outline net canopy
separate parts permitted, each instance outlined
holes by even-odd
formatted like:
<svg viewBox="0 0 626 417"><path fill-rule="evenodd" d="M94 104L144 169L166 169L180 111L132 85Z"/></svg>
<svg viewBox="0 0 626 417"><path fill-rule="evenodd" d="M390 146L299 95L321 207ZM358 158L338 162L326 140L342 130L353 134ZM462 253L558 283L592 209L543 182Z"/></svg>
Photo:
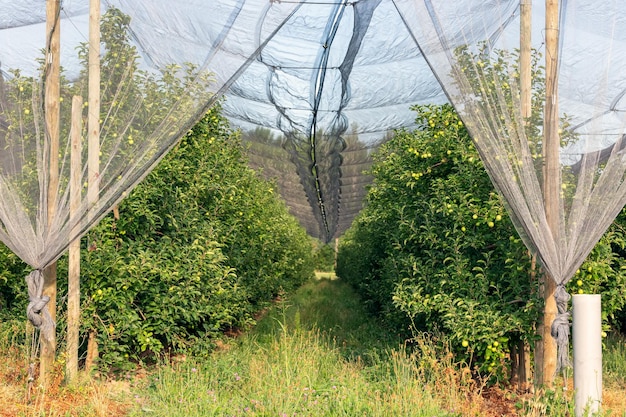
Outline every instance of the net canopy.
<svg viewBox="0 0 626 417"><path fill-rule="evenodd" d="M59 256L71 240L85 232L135 185L218 98L224 96L223 111L250 144L251 162L277 181L283 197L310 234L326 241L343 233L361 207L369 177L363 173L370 164L369 152L388 137L394 128L414 126L413 104L453 102L469 129L496 187L503 195L522 237L558 284L566 283L625 203L623 151L626 36L619 30L626 22L626 9L616 0L600 5L590 0L562 1L557 30L547 31L544 2L532 4L529 69L520 62L521 12L531 2L507 0L416 1L406 0L312 1L224 0L102 0L100 100L99 111L86 104L80 118L98 113L98 164L90 169L86 139L80 155L81 204L72 216L69 212L71 98L77 95L87 102L87 59L89 8L87 1L63 0L60 11L61 53L60 146L51 156L44 95L49 79L45 2L0 0L0 239L35 268L41 268ZM558 46L547 54L547 34L558 33ZM545 137L556 138L556 158L549 144ZM554 65L543 65L547 55L554 59ZM51 160L59 161L58 168L50 169ZM551 117L543 117L547 102Z"/></svg>
<svg viewBox="0 0 626 417"><path fill-rule="evenodd" d="M292 212L313 236L328 241L346 229L360 209L369 178L362 173L370 166L369 152L395 128L413 125L414 115L408 108L415 103L445 102L444 95L392 2L382 1L293 3L289 2L249 1L112 1L102 0L101 16L116 8L120 17L128 18L127 24L112 23L108 30L117 31L115 40L102 40L101 144L98 207L81 206L81 230L112 206L159 158L214 100L225 92L224 113L250 143L251 163L276 180ZM45 77L40 68L46 44L45 4L41 1L0 1L0 70L4 84L2 123L13 149L4 151L5 158L34 155L16 151L32 143L46 150L41 98ZM35 213L47 178L20 198L5 216L2 240L33 266L40 267L56 257L70 240L67 207L55 211L62 217L48 226L45 212ZM87 102L86 63L79 46L88 43L89 2L65 0L60 10L61 64L66 82L62 88L61 175L69 181L69 152L65 152L69 130L71 95L80 94ZM18 188L27 161L14 161L15 169L2 164L5 186ZM149 91L173 89L172 81L178 89L148 98ZM23 214L18 225L16 214L30 206L30 216ZM84 163L82 183L90 183L87 169ZM68 204L61 189L59 205ZM39 141L27 141L37 133ZM41 168L48 163L40 158ZM128 156L139 159L129 163Z"/></svg>
<svg viewBox="0 0 626 417"><path fill-rule="evenodd" d="M469 130L495 185L503 194L523 239L541 258L543 266L559 285L568 281L626 202L624 139L626 123L624 94L626 90L625 63L626 37L619 29L626 21L626 9L618 2L598 3L566 0L557 7L554 30L547 27L545 2L522 2L530 14L528 65L524 66L521 38L520 6L518 2L497 1L460 3L453 6L439 2L415 2L413 13L407 19L424 53ZM558 39L551 50L548 36L552 33ZM469 20L472 24L458 24Z"/></svg>
<svg viewBox="0 0 626 417"><path fill-rule="evenodd" d="M34 269L42 269L60 256L71 241L83 234L149 172L175 143L210 107L246 63L258 56L259 45L251 40L241 43L236 54L228 53L222 46L235 18L243 27L258 17L258 6L234 3L220 8L184 7L181 1L175 13L171 2L109 2L90 12L102 24L89 31L89 2L65 2L55 11L41 1L10 2L3 0L0 5L0 239ZM255 39L263 44L283 24L292 10L292 6L268 9ZM193 32L207 26L201 20L208 15L221 24L196 36ZM180 47L183 39L199 45ZM219 72L211 70L217 61L222 63ZM159 48L159 55L151 54L151 48ZM72 144L71 137L78 134L79 140ZM54 34L60 27L60 43ZM60 61L60 75L54 73ZM161 42L171 35L171 41Z"/></svg>

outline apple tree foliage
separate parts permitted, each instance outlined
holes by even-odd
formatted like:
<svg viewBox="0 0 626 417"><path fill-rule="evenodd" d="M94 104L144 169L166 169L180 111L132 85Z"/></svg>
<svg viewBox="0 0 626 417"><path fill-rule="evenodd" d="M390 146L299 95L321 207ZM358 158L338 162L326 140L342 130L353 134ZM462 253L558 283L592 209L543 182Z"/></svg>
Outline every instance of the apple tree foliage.
<svg viewBox="0 0 626 417"><path fill-rule="evenodd" d="M401 130L378 150L372 170L374 181L369 191L367 205L340 243L337 265L337 274L352 284L372 308L397 330L440 333L446 336L459 360L465 360L482 373L501 379L506 375L508 353L513 343L522 340L530 343L534 338L534 327L542 310L536 270L531 267L531 259L508 216L501 198L494 188L462 122L450 105L414 106L418 128L414 131ZM608 318L623 306L623 243L623 226L617 224L594 251L580 272L582 291L601 291L609 296L604 309Z"/></svg>
<svg viewBox="0 0 626 417"><path fill-rule="evenodd" d="M165 353L192 351L197 354L207 353L215 341L223 332L253 323L255 314L270 303L279 293L292 291L313 276L313 251L311 240L293 217L271 183L262 179L248 166L244 147L221 114L219 106L215 106L160 163L155 170L124 199L119 207L119 219L109 214L82 240L81 260L81 337L85 339L90 332L96 332L100 353L100 367L104 370L128 369L138 360L152 360ZM0 252L0 303L12 310L3 312L9 317L23 317L27 300L24 280L25 266L3 246ZM59 339L63 341L67 261L64 256L59 263Z"/></svg>
<svg viewBox="0 0 626 417"><path fill-rule="evenodd" d="M250 168L238 135L221 115L220 105L215 105L158 166L119 206L119 220L109 215L83 239L81 271L82 337L95 331L100 347L100 363L104 369L126 368L136 359L156 356L164 351L185 350L193 346L201 352L224 330L245 325L280 292L292 290L314 274L311 240L290 214L271 183L260 179ZM102 127L109 139L103 146L123 146L122 152L134 152L153 130L185 112L185 101L202 97L210 76L194 78L195 68L169 66L159 75L139 71L137 50L129 44L129 17L112 8L102 18L102 68L108 76L101 79ZM28 300L24 279L29 269L0 243L0 315L2 319L23 317ZM3 114L11 119L10 127L34 124L31 109L33 79L15 71L3 85L16 106ZM87 44L77 51L86 68L74 83L62 77L61 90L64 106L87 84ZM59 261L58 334L62 342L64 332L67 261L63 258ZM35 168L25 165L23 190L28 190L37 179ZM68 120L62 120L62 137L67 137ZM129 100L120 100L118 92L124 90ZM178 102L178 111L164 112Z"/></svg>
<svg viewBox="0 0 626 417"><path fill-rule="evenodd" d="M322 272L334 272L335 252L334 247L330 244L324 244L318 240L315 246L316 246L314 251L315 267L316 270Z"/></svg>
<svg viewBox="0 0 626 417"><path fill-rule="evenodd" d="M278 196L272 183L262 180L247 165L245 153L237 134L232 131L216 106L212 109L142 183L121 203L119 221L109 215L88 237L84 254L85 285L82 326L86 330L97 329L102 352L101 361L106 365L124 364L127 357L134 358L151 353L161 353L165 349L184 350L195 345L196 354L211 344L213 339L224 331L251 323L254 315L281 292L294 290L313 275L312 247L309 239Z"/></svg>

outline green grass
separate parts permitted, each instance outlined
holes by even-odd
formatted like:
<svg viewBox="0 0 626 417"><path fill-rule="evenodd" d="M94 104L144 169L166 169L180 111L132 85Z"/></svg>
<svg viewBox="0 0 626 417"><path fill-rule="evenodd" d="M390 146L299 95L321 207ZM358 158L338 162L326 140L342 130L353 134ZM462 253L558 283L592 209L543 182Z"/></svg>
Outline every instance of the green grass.
<svg viewBox="0 0 626 417"><path fill-rule="evenodd" d="M622 388L626 388L626 339L623 335L610 333L604 342L603 355L603 382L608 386L617 386Z"/></svg>
<svg viewBox="0 0 626 417"><path fill-rule="evenodd" d="M471 416L498 415L481 393L485 386L473 379L470 370L462 364L456 363L442 340L435 342L432 336L422 335L411 342L411 353L404 346L404 341L384 329L364 311L362 304L350 287L334 277L321 278L306 285L290 297L282 298L250 332L226 344L207 358L195 358L176 361L157 368L137 394L132 416L332 416ZM624 416L624 408L614 405L623 400L623 389L626 378L626 350L623 337L611 336L606 341L604 359L607 384L614 388L606 391L606 415ZM519 416L567 415L572 410L571 392L555 389L520 396L512 392L504 395Z"/></svg>
<svg viewBox="0 0 626 417"><path fill-rule="evenodd" d="M278 332L282 332L284 326L291 329L320 330L326 338L330 339L345 358L352 360L360 360L368 363L378 357L384 352L402 344L403 340L381 328L376 320L364 311L361 301L348 285L336 279L319 279L304 286L288 299L280 301L267 317L254 328L250 335L261 338L274 338Z"/></svg>
<svg viewBox="0 0 626 417"><path fill-rule="evenodd" d="M466 394L455 389L460 385L432 377L432 373L452 364L450 355L447 362L435 359L427 344L419 354L406 354L401 341L386 333L364 311L349 287L338 280L324 280L304 285L293 297L283 300L248 334L205 360L187 360L163 367L149 378L149 385L138 399L139 405L133 415L175 416L397 416L455 416L461 413L451 411L450 401L439 399L444 389L446 398L467 401ZM458 373L451 373L451 378L458 378Z"/></svg>
<svg viewBox="0 0 626 417"><path fill-rule="evenodd" d="M503 390L499 399L482 395L485 386L474 380L469 369L462 364L456 363L443 338L421 335L412 340L410 353L404 346L404 341L380 326L377 321L366 313L359 299L348 285L331 276L308 283L291 296L282 298L250 331L235 339L228 339L218 344L221 348L202 357L176 357L160 366L120 381L88 378L75 386L58 385L44 396L37 391L31 404L24 403L26 364L23 320L0 322L0 354L6 359L0 369L0 415L49 417L66 416L273 416L425 416L499 416L503 414L495 406L507 401L520 417L566 415L572 407L572 390L563 390L560 383L555 389L526 394ZM626 417L626 338L613 333L606 340L603 354L604 372L603 415ZM62 376L63 366L58 363L57 376Z"/></svg>

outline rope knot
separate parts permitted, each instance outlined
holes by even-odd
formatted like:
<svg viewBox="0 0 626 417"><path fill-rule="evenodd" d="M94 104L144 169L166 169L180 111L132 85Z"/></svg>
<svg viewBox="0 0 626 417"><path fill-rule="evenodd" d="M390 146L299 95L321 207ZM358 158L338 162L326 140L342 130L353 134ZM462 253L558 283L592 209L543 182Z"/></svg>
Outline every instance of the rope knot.
<svg viewBox="0 0 626 417"><path fill-rule="evenodd" d="M569 355L570 318L571 314L568 310L568 303L571 298L570 294L566 291L564 284L558 284L554 295L556 302L558 314L557 315L551 326L551 335L556 340L558 352L557 355L557 373L561 370L571 366Z"/></svg>
<svg viewBox="0 0 626 417"><path fill-rule="evenodd" d="M49 335L53 331L55 324L46 306L50 300L50 297L43 295L44 277L41 270L33 270L26 278L28 289L29 299L29 303L27 307L27 316L30 322L45 335Z"/></svg>

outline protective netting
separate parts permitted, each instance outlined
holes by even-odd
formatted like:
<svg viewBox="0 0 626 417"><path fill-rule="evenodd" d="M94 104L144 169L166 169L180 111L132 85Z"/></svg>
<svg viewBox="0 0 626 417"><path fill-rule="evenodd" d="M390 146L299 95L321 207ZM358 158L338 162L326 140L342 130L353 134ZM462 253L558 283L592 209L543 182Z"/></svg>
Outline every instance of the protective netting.
<svg viewBox="0 0 626 417"><path fill-rule="evenodd" d="M382 0L365 0L354 2L325 1L301 2L293 15L226 93L225 112L233 123L247 132L246 140L268 144L263 135L256 139L260 127L282 140L274 142L287 152L282 157L290 161L281 172L279 186L286 181L299 187L281 186L281 190L292 211L312 235L326 241L338 236L348 227L362 206L369 178L364 173L371 164L370 152L396 128L413 126L414 115L409 106L416 104L445 102L445 97L402 20L394 2ZM273 164L268 160L275 159L266 155L264 165ZM256 142L252 153L259 153Z"/></svg>
<svg viewBox="0 0 626 417"><path fill-rule="evenodd" d="M184 36L185 24L201 24L206 13L196 14L188 10L187 16L198 20L180 22L170 12L171 2L133 2L124 12L125 2L103 2L97 62L100 92L96 92L99 106L89 105L89 34L84 3L70 2L54 14L61 18L57 25L41 23L46 14L46 2L0 3L1 50L0 99L0 239L34 269L41 269L59 257L72 240L84 233L145 176L167 151L202 115L251 58L257 57L258 43L270 38L294 6L274 7L266 11L263 28L257 32L256 42L240 43L238 55L227 54L220 48L233 24L246 27L251 18L258 19L258 6L235 3L211 10L211 15L222 24L210 26L200 48L185 47L179 50L172 42L162 43L160 38L169 28ZM71 213L70 206L72 171L77 172L80 202ZM60 55L54 53L53 30L61 26ZM81 138L78 148L71 143L72 123ZM99 133L95 143L86 143L90 131ZM62 69L60 79L53 73L60 57ZM72 117L73 97L79 97L77 109ZM51 99L50 89L59 89L59 98ZM90 113L96 112L95 126L88 123ZM220 74L211 71L216 61L220 63ZM150 54L150 48L160 48L158 57ZM72 148L78 163L72 168ZM177 53L171 57L167 45ZM134 20L133 14L141 15L143 19ZM151 13L152 8L160 7L157 13ZM189 42L198 41L195 37L188 37Z"/></svg>
<svg viewBox="0 0 626 417"><path fill-rule="evenodd" d="M281 191L292 211L312 235L328 241L345 230L361 207L368 178L362 173L369 165L369 154L393 129L413 125L414 115L409 108L412 104L445 102L445 96L405 26L395 4L388 0L285 2L261 0L168 1L162 0L144 1L102 0L102 13L114 6L130 18L128 27L122 29L137 56L137 69L155 75L175 65L193 64L189 80L206 70L214 76L208 88L217 95L225 93L224 112L236 127L241 127L246 139L257 142L256 132L265 130L277 139L271 144L283 148L265 156L264 173L271 177L275 171L267 166L281 165ZM13 69L20 69L22 74L34 76L44 43L45 14L43 2L31 0L16 3L2 0L0 4L0 70L7 81ZM88 5L84 2L65 0L61 9L61 46L62 64L69 82L77 80L85 64L75 50L78 44L87 40ZM197 109L186 109L193 115Z"/></svg>
<svg viewBox="0 0 626 417"><path fill-rule="evenodd" d="M565 344L569 333L566 307L569 296L563 289L626 202L624 135L626 125L624 96L626 85L624 53L626 49L626 37L622 31L626 18L626 8L619 0L600 3L580 0L541 2L496 0L487 2L436 2L428 0L414 3L414 10L406 10L405 19L426 57L469 130L494 183L505 199L513 219L526 245L538 255L544 268L557 284L556 296L559 313L551 334ZM567 356L559 355L559 366L567 365ZM533 22L526 31L522 22ZM531 39L529 44L520 39Z"/></svg>
<svg viewBox="0 0 626 417"><path fill-rule="evenodd" d="M73 239L84 233L133 187L218 97L225 95L224 112L251 145L251 162L277 181L283 195L309 233L327 241L344 231L360 208L369 178L363 173L370 164L369 153L396 128L413 126L411 105L452 101L468 127L497 189L502 193L524 242L539 256L546 271L562 288L626 202L623 155L626 36L620 30L626 22L626 8L616 0L599 4L590 0L563 1L554 28L546 29L545 4L510 0L419 1L387 0L276 2L265 0L103 0L100 54L100 108L77 106L74 131L99 133L96 147L82 143L79 160L80 205L70 215L71 173L71 103L76 96L88 103L88 4L66 0L60 10L62 80L54 81L44 1L0 1L0 239L34 268L40 269L56 259ZM55 146L49 120L55 104L45 100L51 86L60 85L59 144ZM520 10L531 10L531 54L521 51ZM97 127L84 122L95 111ZM553 50L548 39L558 39Z"/></svg>

